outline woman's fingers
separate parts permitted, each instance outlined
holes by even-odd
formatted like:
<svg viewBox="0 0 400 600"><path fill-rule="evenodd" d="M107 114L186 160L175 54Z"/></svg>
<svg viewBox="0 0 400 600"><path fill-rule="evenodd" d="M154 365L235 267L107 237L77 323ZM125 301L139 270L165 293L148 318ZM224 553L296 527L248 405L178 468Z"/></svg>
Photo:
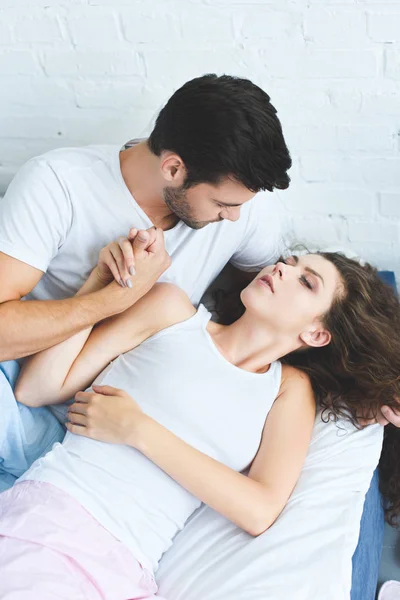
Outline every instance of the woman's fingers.
<svg viewBox="0 0 400 600"><path fill-rule="evenodd" d="M76 435L80 435L82 436L89 437L88 435L87 428L81 425L75 425L77 424L67 422L66 425L67 430L72 433Z"/></svg>
<svg viewBox="0 0 400 600"><path fill-rule="evenodd" d="M82 426L86 426L87 422L87 418L86 415L80 414L82 413L68 411L68 421L73 424Z"/></svg>
<svg viewBox="0 0 400 600"><path fill-rule="evenodd" d="M78 414L87 415L87 410L89 405L88 403L84 403L76 402L70 406L67 412L68 415L74 413Z"/></svg>
<svg viewBox="0 0 400 600"><path fill-rule="evenodd" d="M130 277L135 275L135 265L134 254L133 250L132 243L128 238L120 237L118 239L118 243L121 250L123 256L123 260L125 267L124 271L126 274L124 281Z"/></svg>
<svg viewBox="0 0 400 600"><path fill-rule="evenodd" d="M118 283L120 283L123 287L130 286L126 283L130 277L124 255L121 249L120 243L119 241L114 243L109 246L110 253L117 266L118 271L119 275Z"/></svg>

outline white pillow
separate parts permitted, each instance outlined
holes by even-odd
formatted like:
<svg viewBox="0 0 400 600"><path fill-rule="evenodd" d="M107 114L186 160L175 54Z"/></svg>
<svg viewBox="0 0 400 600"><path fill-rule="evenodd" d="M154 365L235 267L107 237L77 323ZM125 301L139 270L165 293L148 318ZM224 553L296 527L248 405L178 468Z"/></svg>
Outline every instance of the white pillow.
<svg viewBox="0 0 400 600"><path fill-rule="evenodd" d="M162 558L157 574L161 595L171 600L348 600L350 596L352 565L352 557L357 544L364 499L380 455L384 429L376 424L359 432L347 422L324 423L318 414L308 454L299 480L287 505L274 525L259 538L252 538L208 507L201 507L190 519L184 529L176 537L172 546Z"/></svg>

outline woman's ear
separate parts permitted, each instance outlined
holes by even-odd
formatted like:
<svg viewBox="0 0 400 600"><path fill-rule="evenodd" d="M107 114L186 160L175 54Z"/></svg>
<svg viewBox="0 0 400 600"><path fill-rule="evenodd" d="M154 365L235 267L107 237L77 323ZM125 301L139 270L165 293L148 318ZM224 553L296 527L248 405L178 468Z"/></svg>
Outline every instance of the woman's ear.
<svg viewBox="0 0 400 600"><path fill-rule="evenodd" d="M162 174L165 180L169 183L175 183L179 186L183 184L185 180L186 176L186 170L183 162L181 158L177 154L170 152L163 152L161 158L160 166Z"/></svg>
<svg viewBox="0 0 400 600"><path fill-rule="evenodd" d="M329 344L331 340L331 333L326 329L321 326L317 326L300 334L300 337L304 344L311 347L321 347L325 346Z"/></svg>

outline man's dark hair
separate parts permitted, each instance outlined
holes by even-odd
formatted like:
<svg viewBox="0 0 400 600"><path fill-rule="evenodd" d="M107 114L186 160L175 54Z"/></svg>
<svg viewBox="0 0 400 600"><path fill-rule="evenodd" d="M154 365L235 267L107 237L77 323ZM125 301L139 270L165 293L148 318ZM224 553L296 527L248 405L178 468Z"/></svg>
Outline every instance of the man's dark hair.
<svg viewBox="0 0 400 600"><path fill-rule="evenodd" d="M290 181L287 171L291 166L291 158L283 136L281 124L267 94L249 80L226 75L208 74L189 81L174 93L160 112L148 141L149 148L158 157L163 150L173 151L181 157L187 169L186 188L202 183L219 183L222 178L231 176L253 192L263 190L286 189Z"/></svg>

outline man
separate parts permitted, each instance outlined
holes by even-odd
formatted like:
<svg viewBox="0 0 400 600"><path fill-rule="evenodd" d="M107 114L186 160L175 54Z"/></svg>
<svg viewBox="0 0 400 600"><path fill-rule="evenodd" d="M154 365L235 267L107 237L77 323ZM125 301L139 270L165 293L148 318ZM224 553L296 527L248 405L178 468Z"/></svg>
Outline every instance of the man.
<svg viewBox="0 0 400 600"><path fill-rule="evenodd" d="M0 205L0 275L2 283L0 293L0 360L19 358L53 345L80 330L117 312L112 299L94 294L85 297L71 298L96 264L100 249L112 240L127 234L131 227L146 229L154 225L165 230L165 244L173 262L164 279L180 284L195 304L228 260L245 271L275 260L279 251L280 229L277 211L272 201L261 196L249 202L261 190L285 189L289 184L288 169L292 165L279 120L267 94L249 81L227 76L207 75L188 82L173 95L161 112L149 140L141 142L122 152L116 145L57 150L31 160L17 174ZM135 285L133 276L126 279L125 285ZM18 302L24 296L29 302Z"/></svg>

